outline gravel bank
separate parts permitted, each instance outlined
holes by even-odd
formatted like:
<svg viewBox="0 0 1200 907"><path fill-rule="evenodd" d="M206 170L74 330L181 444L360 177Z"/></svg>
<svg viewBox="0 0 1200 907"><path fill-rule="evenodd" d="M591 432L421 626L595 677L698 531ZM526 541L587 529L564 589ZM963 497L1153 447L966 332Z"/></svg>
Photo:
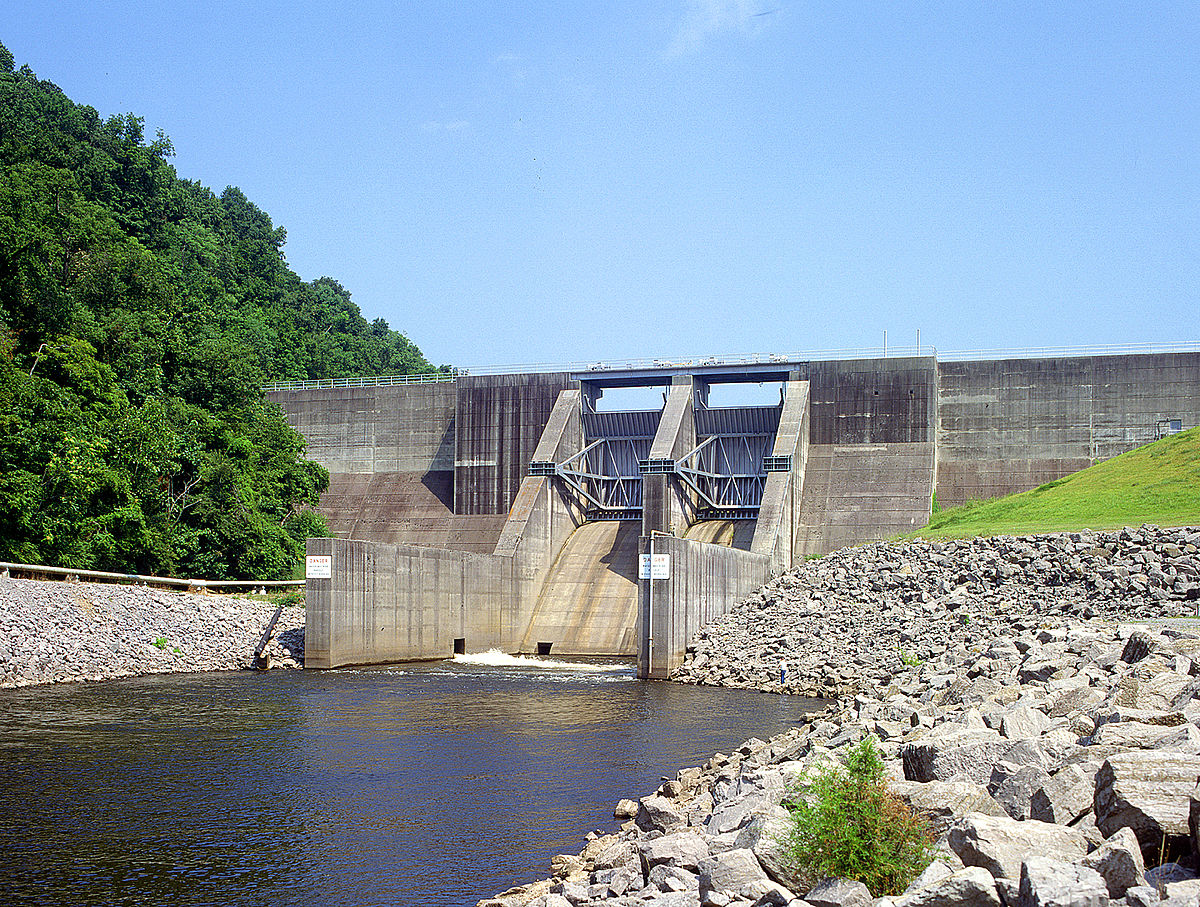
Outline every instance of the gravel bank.
<svg viewBox="0 0 1200 907"><path fill-rule="evenodd" d="M1197 907L1200 894L1200 620L1143 621L1195 613L1200 563L1200 531L1142 528L1133 531L860 547L799 567L774 581L700 635L680 676L686 680L836 696L823 715L770 741L748 740L732 755L717 754L702 766L682 770L649 796L617 803L616 816L628 819L616 834L592 833L582 853L554 858L552 877L481 902L481 907L1128 907ZM883 893L846 880L817 880L785 862L780 841L788 826L785 804L806 778L869 734L877 740L895 794L932 821L939 856L905 892ZM788 677L780 682L779 661L789 663Z"/></svg>
<svg viewBox="0 0 1200 907"><path fill-rule="evenodd" d="M265 602L221 595L181 593L139 586L23 580L0 577L0 689L46 683L98 680L153 673L235 670L250 666L254 650L276 607ZM284 607L270 649L274 666L299 666L303 658L304 608Z"/></svg>

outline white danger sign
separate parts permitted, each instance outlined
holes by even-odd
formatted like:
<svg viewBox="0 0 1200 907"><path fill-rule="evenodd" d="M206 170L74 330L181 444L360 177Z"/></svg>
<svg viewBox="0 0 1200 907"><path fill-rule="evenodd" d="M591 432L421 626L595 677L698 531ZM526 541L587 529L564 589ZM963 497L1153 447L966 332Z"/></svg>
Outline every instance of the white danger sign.
<svg viewBox="0 0 1200 907"><path fill-rule="evenodd" d="M641 554L639 565L639 579L665 580L670 578L670 554Z"/></svg>
<svg viewBox="0 0 1200 907"><path fill-rule="evenodd" d="M306 558L306 579L332 579L332 557L327 555L308 555Z"/></svg>

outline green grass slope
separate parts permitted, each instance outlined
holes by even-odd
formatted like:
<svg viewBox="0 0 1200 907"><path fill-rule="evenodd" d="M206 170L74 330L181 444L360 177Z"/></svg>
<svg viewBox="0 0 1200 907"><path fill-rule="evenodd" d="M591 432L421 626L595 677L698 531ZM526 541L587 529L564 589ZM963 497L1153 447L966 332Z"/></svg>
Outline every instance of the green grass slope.
<svg viewBox="0 0 1200 907"><path fill-rule="evenodd" d="M926 537L963 537L1007 534L1018 535L1084 529L1110 529L1147 523L1163 526L1200 525L1200 428L1194 428L1121 455L1033 490L983 502L973 502L934 514L927 526L911 535Z"/></svg>

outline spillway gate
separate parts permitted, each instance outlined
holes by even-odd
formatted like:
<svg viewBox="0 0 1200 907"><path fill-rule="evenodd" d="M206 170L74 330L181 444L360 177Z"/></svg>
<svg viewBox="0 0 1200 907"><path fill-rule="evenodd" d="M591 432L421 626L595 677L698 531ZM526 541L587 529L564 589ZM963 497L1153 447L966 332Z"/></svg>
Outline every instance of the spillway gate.
<svg viewBox="0 0 1200 907"><path fill-rule="evenodd" d="M695 411L696 446L677 458L652 458L648 456L662 415L658 411L583 412L584 444L581 450L559 462L534 460L530 465L530 476L554 476L575 494L590 519L640 519L642 514L642 476L672 474L693 494L699 518L752 519L758 515L769 471L789 472L792 468L790 457L771 456L782 406L699 408Z"/></svg>

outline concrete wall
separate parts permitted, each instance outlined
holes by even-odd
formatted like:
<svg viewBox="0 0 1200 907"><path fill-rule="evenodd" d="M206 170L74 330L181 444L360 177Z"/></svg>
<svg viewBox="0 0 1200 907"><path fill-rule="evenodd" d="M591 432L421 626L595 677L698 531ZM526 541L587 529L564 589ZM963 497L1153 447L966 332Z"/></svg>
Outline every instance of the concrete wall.
<svg viewBox="0 0 1200 907"><path fill-rule="evenodd" d="M811 407L810 438L811 444L866 444L924 442L933 440L936 422L937 363L933 357L904 358L810 362L801 376L810 382Z"/></svg>
<svg viewBox="0 0 1200 907"><path fill-rule="evenodd" d="M455 422L455 512L462 514L507 514L518 493L560 391L578 387L566 373L459 377Z"/></svg>
<svg viewBox="0 0 1200 907"><path fill-rule="evenodd" d="M985 499L1030 489L1154 440L1158 419L1181 419L1185 429L1200 424L1200 353L1180 353L939 363L937 492L939 504L952 505L975 499Z"/></svg>
<svg viewBox="0 0 1200 907"><path fill-rule="evenodd" d="M306 438L308 456L324 465L331 473L357 474L400 473L423 475L430 472L452 473L454 466L454 426L458 391L454 382L277 392L267 394L268 399L282 408L290 424Z"/></svg>
<svg viewBox="0 0 1200 907"><path fill-rule="evenodd" d="M331 556L333 579L308 581L306 591L305 666L327 668L350 664L381 663L450 657L456 639L464 639L468 651L481 651L500 646L515 633L512 609L514 579L512 559L451 550L388 545L343 539L309 539L307 554Z"/></svg>
<svg viewBox="0 0 1200 907"><path fill-rule="evenodd" d="M671 578L663 580L643 580L639 583L638 674L642 678L665 679L681 664L690 638L702 627L730 609L739 600L764 583L770 576L770 557L733 548L666 536L642 537L640 552L670 555Z"/></svg>
<svg viewBox="0 0 1200 907"><path fill-rule="evenodd" d="M494 550L495 555L513 559L516 590L513 612L522 629L505 639L506 650L514 652L521 648L548 573L571 535L583 523L583 512L576 502L554 478L526 475L523 480L502 533ZM581 450L583 445L581 419L580 390L561 390L530 460L561 462Z"/></svg>
<svg viewBox="0 0 1200 907"><path fill-rule="evenodd" d="M883 539L918 528L928 521L931 511L934 470L934 446L932 442L861 445L811 445L808 455L797 540L798 557L819 556L840 548Z"/></svg>

